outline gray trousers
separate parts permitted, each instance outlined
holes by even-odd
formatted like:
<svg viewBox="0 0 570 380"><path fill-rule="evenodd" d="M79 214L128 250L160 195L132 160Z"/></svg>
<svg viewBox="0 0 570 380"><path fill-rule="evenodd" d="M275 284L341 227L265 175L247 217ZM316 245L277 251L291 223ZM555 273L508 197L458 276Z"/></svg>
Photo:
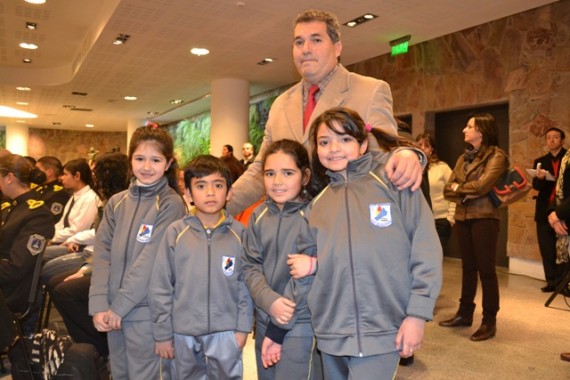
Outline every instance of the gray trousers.
<svg viewBox="0 0 570 380"><path fill-rule="evenodd" d="M282 344L281 357L280 361L276 364L267 368L263 368L261 357L261 348L265 333L266 327L258 320L256 324L255 345L258 380L280 380L301 379L318 380L322 379L321 358L317 351L312 328L310 323L298 323L293 326L292 330L288 332Z"/></svg>
<svg viewBox="0 0 570 380"><path fill-rule="evenodd" d="M233 331L224 331L195 337L174 333L174 357L172 368L173 378L177 380L184 380L188 379L197 380L212 380L210 379L223 380L227 379L236 380L241 380L243 377L243 372L242 351L238 348L236 339Z"/></svg>
<svg viewBox="0 0 570 380"><path fill-rule="evenodd" d="M111 370L112 380L170 380L170 360L162 359L155 354L155 344L152 329L152 325L150 321L122 321L122 330L109 332L107 336L109 348L109 355Z"/></svg>
<svg viewBox="0 0 570 380"><path fill-rule="evenodd" d="M395 378L400 357L398 351L385 354L368 356L364 357L337 356L321 353L322 356L324 375L325 380L391 380Z"/></svg>

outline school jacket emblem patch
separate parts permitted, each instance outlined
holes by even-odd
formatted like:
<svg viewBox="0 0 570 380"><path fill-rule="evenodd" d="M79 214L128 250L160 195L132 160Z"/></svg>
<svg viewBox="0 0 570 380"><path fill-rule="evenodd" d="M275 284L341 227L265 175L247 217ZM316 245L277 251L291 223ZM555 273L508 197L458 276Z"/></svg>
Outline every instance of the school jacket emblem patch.
<svg viewBox="0 0 570 380"><path fill-rule="evenodd" d="M386 227L392 225L391 207L389 203L381 203L379 204L373 204L369 205L370 213L370 220L373 225L380 227Z"/></svg>
<svg viewBox="0 0 570 380"><path fill-rule="evenodd" d="M151 239L153 227L153 225L141 224L141 225L137 234L137 241L141 243L148 243Z"/></svg>
<svg viewBox="0 0 570 380"><path fill-rule="evenodd" d="M234 273L235 263L235 257L223 256L222 259L222 268L224 275L229 276L230 276Z"/></svg>

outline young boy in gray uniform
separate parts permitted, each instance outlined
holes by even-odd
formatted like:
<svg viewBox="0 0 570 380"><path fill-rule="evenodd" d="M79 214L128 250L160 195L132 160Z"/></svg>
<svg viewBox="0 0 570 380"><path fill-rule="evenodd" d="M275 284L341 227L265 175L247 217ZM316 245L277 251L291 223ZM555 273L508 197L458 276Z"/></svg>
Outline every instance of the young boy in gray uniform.
<svg viewBox="0 0 570 380"><path fill-rule="evenodd" d="M176 379L239 379L243 377L242 350L253 323L253 310L252 301L244 282L240 259L242 255L242 240L246 230L223 209L231 197L231 174L229 168L218 158L211 156L200 156L189 164L184 175L186 196L196 205L187 217L173 223L168 227L160 246L150 282L150 302L154 336L156 341L156 353L163 358L174 358L172 372Z"/></svg>

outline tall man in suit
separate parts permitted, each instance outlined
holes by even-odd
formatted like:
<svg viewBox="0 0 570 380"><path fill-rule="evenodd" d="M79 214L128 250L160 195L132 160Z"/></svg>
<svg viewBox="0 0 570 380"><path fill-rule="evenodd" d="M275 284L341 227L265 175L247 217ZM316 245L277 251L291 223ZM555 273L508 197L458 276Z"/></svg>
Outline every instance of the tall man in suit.
<svg viewBox="0 0 570 380"><path fill-rule="evenodd" d="M309 131L311 122L321 113L333 107L341 106L353 109L368 123L377 128L396 134L396 122L393 116L391 91L389 85L383 81L349 72L339 62L342 49L339 24L335 16L331 13L315 10L307 10L300 14L295 21L293 47L293 59L302 80L279 96L272 105L266 125L264 138L256 159L233 186L234 196L227 206L230 213L235 214L257 201L264 194L261 172L261 159L266 149L272 142L284 139L289 139L301 142L310 150L309 141ZM387 164L387 172L391 180L400 189L411 187L414 191L419 188L422 178L422 166L415 150L403 149L392 155ZM310 101L317 103L311 115L305 115ZM378 146L374 138L369 138L369 149L378 150ZM314 85L319 86L312 101L309 89ZM425 157L420 151L422 162Z"/></svg>
<svg viewBox="0 0 570 380"><path fill-rule="evenodd" d="M550 181L545 178L548 171L554 178L558 177L559 170L562 158L567 150L563 148L565 137L565 133L561 129L553 127L547 130L545 136L547 148L549 152L545 155L536 159L533 167L537 169L536 177L533 180L533 188L539 191L536 199L535 218L537 235L540 253L542 257L544 271L547 284L540 289L544 292L550 292L554 291L564 275L562 267L556 264L556 233L550 225L548 221L548 211L555 198L555 189L556 181Z"/></svg>

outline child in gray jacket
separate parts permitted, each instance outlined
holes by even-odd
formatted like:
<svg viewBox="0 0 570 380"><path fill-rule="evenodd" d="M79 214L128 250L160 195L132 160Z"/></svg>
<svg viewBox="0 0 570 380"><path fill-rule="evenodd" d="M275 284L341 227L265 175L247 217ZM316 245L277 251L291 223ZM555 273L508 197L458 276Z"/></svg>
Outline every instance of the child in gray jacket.
<svg viewBox="0 0 570 380"><path fill-rule="evenodd" d="M163 358L173 358L173 377L180 379L237 379L243 377L242 350L253 323L253 305L244 281L241 267L242 243L245 231L242 225L224 211L225 204L231 197L231 174L229 168L218 158L211 156L199 156L186 168L184 178L186 195L195 205L188 216L171 224L164 235L152 274L149 294L154 335L156 340L156 353Z"/></svg>

